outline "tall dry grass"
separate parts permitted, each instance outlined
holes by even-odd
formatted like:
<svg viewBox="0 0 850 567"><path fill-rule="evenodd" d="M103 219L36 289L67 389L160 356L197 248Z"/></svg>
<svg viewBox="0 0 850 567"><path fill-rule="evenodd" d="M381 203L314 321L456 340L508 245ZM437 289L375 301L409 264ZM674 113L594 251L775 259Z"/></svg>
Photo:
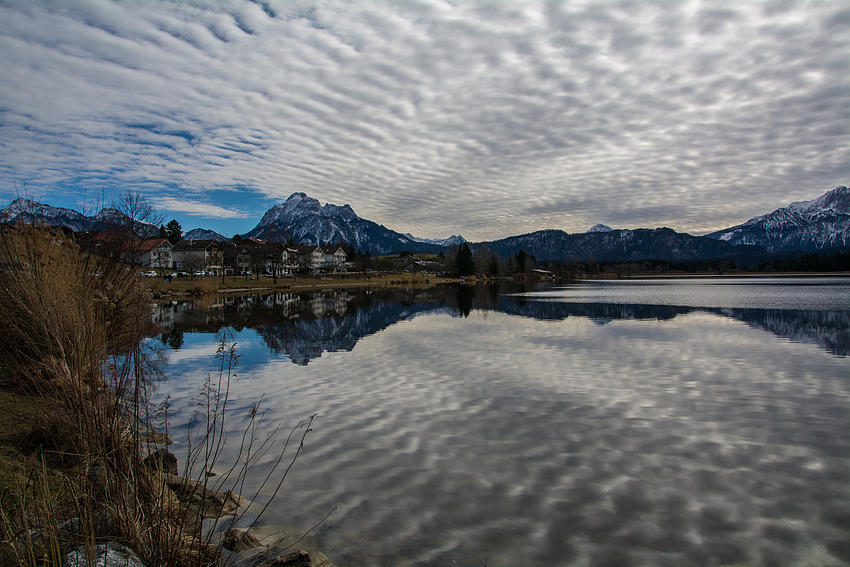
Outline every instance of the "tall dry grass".
<svg viewBox="0 0 850 567"><path fill-rule="evenodd" d="M187 290L194 295L200 295L217 293L219 289L218 281L210 277L203 277L193 282L193 283Z"/></svg>
<svg viewBox="0 0 850 567"><path fill-rule="evenodd" d="M134 270L114 259L89 254L57 232L33 224L0 229L0 337L0 356L6 373L21 390L38 399L36 423L18 443L37 452L41 465L20 480L16 490L0 495L0 566L61 565L64 553L81 546L90 552L96 544L116 540L133 549L147 566L173 567L218 565L222 560L221 548L212 542L221 509L189 507L181 497L220 491L237 504L250 468L276 447L277 429L261 440L256 437L263 416L258 403L252 411L249 425L242 437L236 461L212 480L206 473L215 467L225 445L228 394L238 357L234 347L221 346L217 376L210 374L198 397L200 427L190 431L190 444L184 475L196 474L178 486L142 459L155 449L146 434L152 425L167 422L167 406L150 407L145 389L157 366L140 346L152 303L149 288L140 281ZM301 451L314 416L290 431L270 473L265 477L254 498L270 483L274 498Z"/></svg>
<svg viewBox="0 0 850 567"><path fill-rule="evenodd" d="M118 262L84 252L60 233L34 225L7 226L0 236L0 318L0 353L7 376L17 387L40 400L35 425L18 443L39 453L44 471L32 471L15 493L3 495L3 513L0 522L0 554L4 565L62 564L58 555L76 545L89 545L104 539L121 539L152 565L185 565L186 548L179 527L181 509L157 475L142 463L143 446L139 426L151 417L145 402L146 373L152 368L139 345L151 306L150 292L132 270ZM48 468L60 471L60 486L47 482ZM75 521L73 530L59 528L69 520Z"/></svg>

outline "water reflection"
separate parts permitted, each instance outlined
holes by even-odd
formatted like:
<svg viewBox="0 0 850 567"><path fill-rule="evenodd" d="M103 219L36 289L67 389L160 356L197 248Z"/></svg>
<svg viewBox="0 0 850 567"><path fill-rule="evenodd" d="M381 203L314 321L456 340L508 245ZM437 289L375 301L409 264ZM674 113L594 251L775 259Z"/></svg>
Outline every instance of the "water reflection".
<svg viewBox="0 0 850 567"><path fill-rule="evenodd" d="M231 390L231 426L236 450L253 405L262 397L273 421L295 422L315 412L320 416L297 464L286 481L279 506L269 507L268 525L312 526L337 505L336 513L314 533L318 545L339 567L478 565L581 566L592 565L850 565L848 498L850 475L848 360L824 352L847 353L847 310L779 309L750 302L737 308L708 296L706 305L647 304L559 297L556 287L541 294L493 286L378 292L361 291L251 296L197 304L169 304L160 315L164 341L183 344L172 356L171 378L160 393L171 398L176 455L180 449L179 427L194 415L196 387L207 371L203 357L214 352L220 333L231 333L245 355ZM253 477L245 480L249 493L255 489ZM268 472L261 462L256 479Z"/></svg>
<svg viewBox="0 0 850 567"><path fill-rule="evenodd" d="M360 290L313 293L260 293L201 300L178 301L162 303L155 308L154 323L162 329L162 343L179 350L184 332L220 332L224 327L239 331L245 328L254 329L274 352L286 354L295 364L305 365L327 352L350 351L362 338L424 313L442 312L467 318L474 311L494 311L533 319L557 321L573 317L583 317L601 325L617 320L670 320L678 316L696 312L705 312L742 321L750 326L796 342L814 344L833 355L846 356L850 353L850 310L711 307L576 301L544 295L542 300L528 293L536 287L504 285L444 286L412 290Z"/></svg>

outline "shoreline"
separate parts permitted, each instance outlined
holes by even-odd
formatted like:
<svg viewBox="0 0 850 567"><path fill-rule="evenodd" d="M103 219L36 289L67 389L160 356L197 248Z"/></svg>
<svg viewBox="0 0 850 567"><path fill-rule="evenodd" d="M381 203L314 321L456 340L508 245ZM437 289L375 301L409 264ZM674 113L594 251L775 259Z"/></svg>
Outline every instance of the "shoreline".
<svg viewBox="0 0 850 567"><path fill-rule="evenodd" d="M628 279L678 279L721 278L769 278L792 277L850 277L850 272L742 272L712 273L668 273L661 274L651 274L653 273L620 275L616 274L600 274L594 277L590 277L576 278L580 281L595 280Z"/></svg>
<svg viewBox="0 0 850 567"><path fill-rule="evenodd" d="M850 277L850 272L780 272L674 273L637 273L627 274L607 273L581 276L574 279L560 278L555 279L517 278L481 278L429 277L407 274L389 275L366 279L351 279L279 278L275 283L271 277L263 276L259 279L241 280L231 277L222 282L216 277L189 279L167 283L157 280L148 284L156 300L178 297L190 297L211 294L222 295L240 293L288 291L317 291L334 289L365 288L379 289L392 288L413 288L447 284L465 283L470 284L509 282L565 283L583 281L614 280L668 279L750 278L803 278L826 277Z"/></svg>
<svg viewBox="0 0 850 567"><path fill-rule="evenodd" d="M286 291L317 291L327 289L366 288L380 289L391 288L411 288L464 282L460 278L412 276L408 274L398 274L366 279L359 278L353 279L278 278L276 282L270 277L264 276L259 279L244 280L233 278L226 278L224 284L218 277L209 277L165 283L160 280L148 283L156 300L178 297L189 297L210 294L227 295L225 294L265 291L269 292Z"/></svg>

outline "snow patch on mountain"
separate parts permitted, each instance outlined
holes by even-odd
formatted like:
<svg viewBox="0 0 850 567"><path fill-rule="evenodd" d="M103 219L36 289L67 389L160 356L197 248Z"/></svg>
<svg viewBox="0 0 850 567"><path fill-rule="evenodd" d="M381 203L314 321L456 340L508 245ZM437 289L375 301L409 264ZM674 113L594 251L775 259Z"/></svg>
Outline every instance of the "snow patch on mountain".
<svg viewBox="0 0 850 567"><path fill-rule="evenodd" d="M797 250L812 251L850 244L850 190L845 186L840 186L813 200L796 202L767 214L755 217L739 225L711 233L705 236L735 244L746 244L764 246L769 252L789 252Z"/></svg>
<svg viewBox="0 0 850 567"><path fill-rule="evenodd" d="M429 239L416 237L409 233L404 233L403 236L413 242L446 247L457 245L459 246L468 241L460 235L453 235L447 238L441 239Z"/></svg>
<svg viewBox="0 0 850 567"><path fill-rule="evenodd" d="M595 233L612 232L614 229L606 225L600 223L595 225L585 232L590 233Z"/></svg>
<svg viewBox="0 0 850 567"><path fill-rule="evenodd" d="M197 228L187 232L182 236L183 240L214 240L218 242L228 241L230 239L212 230Z"/></svg>
<svg viewBox="0 0 850 567"><path fill-rule="evenodd" d="M51 226L65 226L75 231L85 230L87 223L91 222L90 218L77 211L70 209L45 205L29 199L19 197L8 206L0 210L0 221L14 223L18 221L25 222L39 221Z"/></svg>
<svg viewBox="0 0 850 567"><path fill-rule="evenodd" d="M0 211L0 221L9 223L24 222L28 223L39 222L55 227L64 226L76 232L91 230L96 230L132 228L138 234L146 237L158 233L158 227L151 224L131 219L114 207L106 207L93 216L88 216L75 210L47 205L25 198L19 198Z"/></svg>
<svg viewBox="0 0 850 567"><path fill-rule="evenodd" d="M337 205L329 203L323 206L315 199L302 192L291 193L285 202L275 205L266 212L257 226L243 236L274 240L285 240L292 239L299 243L315 245L348 243L361 250L376 254L386 254L406 249L417 252L428 251L429 246L442 246L415 240L371 221L359 217L349 205Z"/></svg>

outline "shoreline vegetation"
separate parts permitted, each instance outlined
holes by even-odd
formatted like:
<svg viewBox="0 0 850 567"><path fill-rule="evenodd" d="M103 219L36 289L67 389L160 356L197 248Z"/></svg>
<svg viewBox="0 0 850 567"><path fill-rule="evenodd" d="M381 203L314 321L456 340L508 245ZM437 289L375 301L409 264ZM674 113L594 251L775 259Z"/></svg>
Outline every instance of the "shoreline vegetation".
<svg viewBox="0 0 850 567"><path fill-rule="evenodd" d="M182 431L189 443L186 457L180 461L168 451L168 404L150 405L146 389L160 371L159 363L141 341L149 321L153 292L133 270L114 258L90 254L50 229L32 225L7 226L0 236L0 376L0 566L116 564L153 567L214 566L245 560L234 552L253 546L264 559L252 558L251 565L332 565L322 553L289 549L304 538L290 533L265 542L253 538L253 524L230 530L249 509L258 519L274 499L301 450L314 416L307 417L291 431L278 431L262 440L252 435L264 417L259 401L252 412L243 448L233 463L217 462L226 442L228 387L239 358L233 347L222 343L217 356L218 368L198 387L196 416ZM256 493L243 495L244 479L258 459L272 457L278 463Z"/></svg>
<svg viewBox="0 0 850 567"><path fill-rule="evenodd" d="M191 278L174 278L170 283L159 278L147 278L143 280L150 287L152 295L155 299L166 299L174 297L197 295L212 293L223 294L250 291L314 291L328 289L355 288L418 287L463 282L463 279L431 275L418 275L391 273L377 275L373 277L341 278L314 278L285 276L275 278L265 276L246 278L242 276L225 276L223 284L221 277L208 276Z"/></svg>
<svg viewBox="0 0 850 567"><path fill-rule="evenodd" d="M261 275L241 276L202 276L165 279L161 277L145 278L155 298L164 299L180 296L267 290L308 291L341 288L419 287L452 283L483 283L505 281L565 282L601 279L622 279L716 277L778 277L833 276L850 275L850 252L810 253L747 267L726 259L688 261L648 260L627 262L583 260L538 263L535 258L521 251L504 261L486 253L473 255L466 247L469 256L464 268L460 259L463 249L443 257L441 263L437 263L438 255L403 252L398 255L373 258L371 263L384 269L345 273L326 274L316 277L286 275L280 276ZM393 263L404 264L411 261L421 261L442 266L443 272L416 272L388 269Z"/></svg>
<svg viewBox="0 0 850 567"><path fill-rule="evenodd" d="M224 284L220 283L221 278L211 277L180 280L175 280L170 283L158 281L149 284L154 300L164 300L180 297L209 294L224 294L261 291L320 291L334 289L348 289L411 288L450 284L464 284L492 283L502 281L535 280L542 282L558 282L563 283L589 280L679 278L706 278L710 277L729 278L734 277L753 278L776 277L850 277L850 270L846 271L818 272L793 271L789 272L752 272L748 271L718 272L614 273L583 274L576 278L540 277L466 277L422 276L407 274L388 274L372 278L330 279L278 277L276 282L269 275L247 280L242 277L227 276Z"/></svg>

